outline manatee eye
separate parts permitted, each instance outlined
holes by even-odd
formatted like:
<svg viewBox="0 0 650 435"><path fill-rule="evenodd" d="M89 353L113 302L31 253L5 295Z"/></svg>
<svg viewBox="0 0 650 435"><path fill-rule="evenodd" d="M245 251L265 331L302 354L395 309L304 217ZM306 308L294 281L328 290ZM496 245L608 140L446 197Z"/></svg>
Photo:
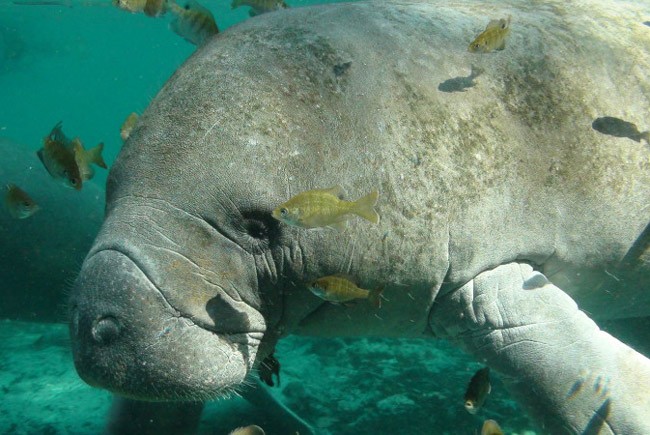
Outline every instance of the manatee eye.
<svg viewBox="0 0 650 435"><path fill-rule="evenodd" d="M289 213L287 208L281 208L280 210L280 214L282 217L286 217Z"/></svg>

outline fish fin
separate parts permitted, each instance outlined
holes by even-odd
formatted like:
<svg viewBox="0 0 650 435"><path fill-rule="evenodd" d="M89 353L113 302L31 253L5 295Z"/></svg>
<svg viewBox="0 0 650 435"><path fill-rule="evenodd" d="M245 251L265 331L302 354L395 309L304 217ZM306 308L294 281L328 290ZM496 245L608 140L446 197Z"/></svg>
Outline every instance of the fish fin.
<svg viewBox="0 0 650 435"><path fill-rule="evenodd" d="M375 289L370 291L368 297L369 302L377 309L381 308L381 296L383 292L383 286L380 286Z"/></svg>
<svg viewBox="0 0 650 435"><path fill-rule="evenodd" d="M50 139L56 141L60 141L65 142L65 136L62 131L62 121L59 121L52 129L49 136Z"/></svg>
<svg viewBox="0 0 650 435"><path fill-rule="evenodd" d="M41 149L36 152L36 153L46 170L50 176L54 177L55 178L57 177L50 169L46 163L43 152L43 149Z"/></svg>
<svg viewBox="0 0 650 435"><path fill-rule="evenodd" d="M86 151L86 155L88 156L88 162L93 163L102 168L106 169L107 166L103 158L102 153L104 146L103 142L92 148Z"/></svg>
<svg viewBox="0 0 650 435"><path fill-rule="evenodd" d="M334 229L340 232L343 232L346 228L346 220L340 220L342 221L335 222L327 226Z"/></svg>
<svg viewBox="0 0 650 435"><path fill-rule="evenodd" d="M165 14L169 8L167 0L161 0L159 5L156 0L147 0L144 7L143 11L147 16L152 17L157 17L161 16Z"/></svg>
<svg viewBox="0 0 650 435"><path fill-rule="evenodd" d="M243 4L242 1L243 0L233 0L231 4L231 9L234 9L241 6Z"/></svg>
<svg viewBox="0 0 650 435"><path fill-rule="evenodd" d="M493 28L500 28L501 26L501 21L503 20L496 19L492 19L488 24L486 27L486 30Z"/></svg>
<svg viewBox="0 0 650 435"><path fill-rule="evenodd" d="M343 189L340 185L337 185L332 187L320 189L314 189L314 191L324 193L330 194L338 197L341 198L345 193Z"/></svg>
<svg viewBox="0 0 650 435"><path fill-rule="evenodd" d="M352 212L365 219L375 224L379 222L379 214L373 209L376 203L378 198L378 191L374 190L367 195L355 201Z"/></svg>

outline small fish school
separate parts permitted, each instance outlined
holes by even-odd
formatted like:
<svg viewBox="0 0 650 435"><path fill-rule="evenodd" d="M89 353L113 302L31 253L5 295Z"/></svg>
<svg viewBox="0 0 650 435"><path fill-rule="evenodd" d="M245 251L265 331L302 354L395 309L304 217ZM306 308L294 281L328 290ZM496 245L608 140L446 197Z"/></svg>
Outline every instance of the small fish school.
<svg viewBox="0 0 650 435"><path fill-rule="evenodd" d="M196 0L185 0L179 4L174 0L112 0L113 6L125 11L133 13L142 13L149 17L156 18L164 17L168 11L172 17L169 27L176 34L195 46L201 46L212 36L220 32L212 12ZM245 6L250 8L248 13L250 17L290 7L282 0L233 0L230 8L234 9Z"/></svg>
<svg viewBox="0 0 650 435"><path fill-rule="evenodd" d="M105 144L101 143L90 149L85 149L79 138L70 139L63 133L62 122L58 122L52 129L48 135L43 138L43 146L35 152L43 166L53 180L67 187L77 190L81 190L84 182L93 178L95 173L92 165L107 169L102 153ZM12 217L19 219L25 219L30 217L40 210L40 206L27 192L13 183L9 183L6 187L5 200L5 207Z"/></svg>

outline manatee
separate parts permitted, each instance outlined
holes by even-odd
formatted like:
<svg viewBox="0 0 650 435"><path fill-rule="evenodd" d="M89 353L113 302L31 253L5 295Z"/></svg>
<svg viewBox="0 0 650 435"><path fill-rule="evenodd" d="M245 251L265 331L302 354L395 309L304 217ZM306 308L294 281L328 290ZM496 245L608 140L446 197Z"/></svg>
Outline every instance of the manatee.
<svg viewBox="0 0 650 435"><path fill-rule="evenodd" d="M498 3L514 20L506 50L488 55L469 54L465 46L486 23L486 8L470 1L377 1L291 9L251 19L214 37L177 70L151 103L109 173L105 222L84 262L70 299L71 332L75 365L84 381L135 400L177 402L211 400L235 392L285 335L420 337L450 340L503 376L511 394L550 432L650 433L649 359L598 327L595 321L650 316L650 258L648 229L650 196L650 155L644 145L594 132L591 120L625 106L628 119L648 113L649 84L641 71L650 69L650 55L642 48L648 37L633 27L638 12L620 7L613 22L605 2L591 2L588 8L560 1L533 8L515 0ZM272 209L300 191L342 185L350 200L378 188L379 224L350 219L344 231L310 230L286 226L270 217ZM319 277L344 272L364 288L383 286L386 299L379 312L368 304L340 307L311 295L305 284ZM463 93L440 92L438 86L450 77L466 74L472 64L484 70L480 83ZM577 25L574 19L588 13L594 25Z"/></svg>

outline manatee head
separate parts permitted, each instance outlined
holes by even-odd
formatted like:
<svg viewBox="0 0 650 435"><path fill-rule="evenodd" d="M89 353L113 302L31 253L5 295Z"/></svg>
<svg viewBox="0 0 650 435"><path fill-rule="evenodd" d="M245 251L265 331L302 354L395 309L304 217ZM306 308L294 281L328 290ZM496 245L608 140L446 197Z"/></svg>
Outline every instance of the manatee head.
<svg viewBox="0 0 650 435"><path fill-rule="evenodd" d="M241 384L253 365L258 347L266 328L260 309L255 270L250 257L240 246L223 235L204 220L181 211L161 201L140 198L125 200L109 214L98 239L83 265L70 299L72 341L75 365L79 374L86 382L132 398L152 400L201 400L226 394Z"/></svg>
<svg viewBox="0 0 650 435"><path fill-rule="evenodd" d="M109 173L105 221L74 285L70 300L70 325L75 365L80 376L88 383L133 398L147 400L206 400L229 393L242 384L253 366L268 325L262 313L265 302L260 288L260 263L256 258L276 246L271 241L280 224L271 217L271 206L264 203L261 195L225 194L237 189L225 187L228 183L210 171L221 163L206 164L205 147L189 150L182 139L170 139L170 132L183 129L182 125L170 123L153 108L127 143Z"/></svg>

